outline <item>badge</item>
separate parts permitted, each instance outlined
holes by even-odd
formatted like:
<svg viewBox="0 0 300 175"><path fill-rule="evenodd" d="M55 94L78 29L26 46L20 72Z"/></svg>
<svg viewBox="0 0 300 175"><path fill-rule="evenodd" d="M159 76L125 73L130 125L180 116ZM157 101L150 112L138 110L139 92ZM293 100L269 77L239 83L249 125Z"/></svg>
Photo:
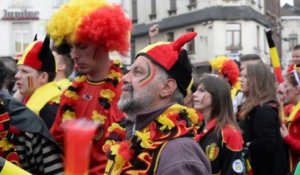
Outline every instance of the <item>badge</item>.
<svg viewBox="0 0 300 175"><path fill-rule="evenodd" d="M206 147L206 154L208 158L210 161L214 161L218 156L219 152L219 147L215 144L217 143L213 143L209 145Z"/></svg>
<svg viewBox="0 0 300 175"><path fill-rule="evenodd" d="M233 170L237 173L242 173L244 169L244 167L242 161L239 159L238 159L234 161L232 165Z"/></svg>
<svg viewBox="0 0 300 175"><path fill-rule="evenodd" d="M88 101L90 101L92 98L92 96L87 94L85 94L83 95L83 99L84 99Z"/></svg>

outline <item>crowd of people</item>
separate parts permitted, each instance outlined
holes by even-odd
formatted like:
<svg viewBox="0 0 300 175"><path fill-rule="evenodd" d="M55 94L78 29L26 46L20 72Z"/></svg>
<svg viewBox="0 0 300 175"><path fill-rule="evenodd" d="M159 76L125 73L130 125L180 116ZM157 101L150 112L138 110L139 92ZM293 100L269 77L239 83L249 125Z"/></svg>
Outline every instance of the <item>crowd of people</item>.
<svg viewBox="0 0 300 175"><path fill-rule="evenodd" d="M8 168L1 165L0 171L11 172L54 175L59 174L76 174L80 172L91 175L114 175L131 174L144 175L148 174L167 175L183 174L188 175L206 175L211 174L234 175L300 175L300 81L300 46L296 46L292 52L292 62L284 76L285 82L277 82L270 66L263 63L262 59L257 54L246 54L241 56L239 60L234 60L224 55L209 59L209 71L196 76L184 45L196 37L197 32L189 32L180 36L172 42L156 41L155 37L159 32L159 26L155 25L149 28L149 45L134 55L134 61L127 72L123 72L119 62L111 59L109 54L112 50L126 56L130 47L131 20L127 17L119 5L111 4L103 0L71 0L56 11L45 26L47 34L42 41L37 39L41 36L36 36L17 62L4 59L0 61L0 155L2 159L15 165ZM70 157L89 164L87 168L79 170L82 166L71 166L65 157L70 138L66 134L66 125L71 121L83 120L94 122L98 126L92 138L88 143L89 147L81 147L79 143L72 146L79 151L84 151L89 160L75 155Z"/></svg>

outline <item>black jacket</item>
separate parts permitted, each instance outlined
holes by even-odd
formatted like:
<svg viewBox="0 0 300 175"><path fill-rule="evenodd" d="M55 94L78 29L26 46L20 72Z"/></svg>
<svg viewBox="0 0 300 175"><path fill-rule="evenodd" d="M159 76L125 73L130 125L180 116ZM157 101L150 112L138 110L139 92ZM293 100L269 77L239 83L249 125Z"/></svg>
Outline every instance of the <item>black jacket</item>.
<svg viewBox="0 0 300 175"><path fill-rule="evenodd" d="M244 139L246 143L250 141L249 150L249 157L252 168L255 175L283 175L287 173L288 169L286 157L284 149L283 141L280 134L280 122L277 108L268 104L263 105L254 107L250 112L244 123L245 125L243 129L244 131Z"/></svg>

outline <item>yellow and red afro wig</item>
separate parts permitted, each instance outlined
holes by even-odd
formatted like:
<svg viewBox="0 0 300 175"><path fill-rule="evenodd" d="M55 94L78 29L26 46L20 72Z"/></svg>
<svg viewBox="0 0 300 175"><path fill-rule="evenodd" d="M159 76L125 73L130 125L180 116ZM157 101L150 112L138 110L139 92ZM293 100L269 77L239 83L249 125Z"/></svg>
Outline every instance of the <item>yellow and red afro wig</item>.
<svg viewBox="0 0 300 175"><path fill-rule="evenodd" d="M130 45L131 20L127 18L122 9L120 5L114 5L110 4L105 0L70 0L69 2L61 6L54 14L50 19L47 25L47 32L54 41L57 46L64 40L71 43L86 42L94 44L103 46L107 51L116 51L124 55L126 55Z"/></svg>
<svg viewBox="0 0 300 175"><path fill-rule="evenodd" d="M210 64L212 68L213 71L217 71L219 73L223 76L228 78L229 82L231 85L235 85L239 80L239 74L240 74L238 66L233 60L225 56L218 56L210 60Z"/></svg>

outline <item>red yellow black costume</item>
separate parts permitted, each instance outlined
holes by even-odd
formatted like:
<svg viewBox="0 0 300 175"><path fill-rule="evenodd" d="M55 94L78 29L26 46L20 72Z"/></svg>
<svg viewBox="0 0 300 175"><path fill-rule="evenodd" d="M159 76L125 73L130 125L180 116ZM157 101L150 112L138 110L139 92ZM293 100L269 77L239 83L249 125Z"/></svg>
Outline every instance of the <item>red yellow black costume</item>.
<svg viewBox="0 0 300 175"><path fill-rule="evenodd" d="M285 120L285 124L287 125L289 133L289 135L284 138L284 142L287 144L290 149L289 150L289 167L290 171L293 171L299 161L300 153L300 103L299 103L295 106L291 104L284 107L284 112L286 117Z"/></svg>
<svg viewBox="0 0 300 175"><path fill-rule="evenodd" d="M222 127L221 133L216 133L214 130L217 123L215 118L208 122L207 127L196 136L196 139L200 144L203 150L206 154L211 163L212 169L212 174L233 175L242 175L244 172L244 166L242 162L243 139L240 131L236 129L229 125L226 125L223 129Z"/></svg>
<svg viewBox="0 0 300 175"><path fill-rule="evenodd" d="M50 19L47 25L47 32L57 45L65 41L71 44L83 43L95 45L101 47L105 52L116 51L123 55L127 55L130 44L130 40L131 20L127 18L120 5L111 4L104 0L72 0L67 3L63 4L54 14ZM108 65L99 65L99 69L104 66L110 67L109 73L103 81L99 82L91 82L85 77L78 77L75 81L62 96L57 118L54 125L51 130L55 138L63 145L63 131L60 124L67 120L81 118L89 119L101 124L99 131L95 134L91 155L89 174L103 174L105 166L107 160L105 155L101 148L104 142L107 129L113 122L117 122L123 115L120 111L117 106L121 90L121 85L119 82L122 75L120 69L117 65L111 63Z"/></svg>
<svg viewBox="0 0 300 175"><path fill-rule="evenodd" d="M154 173L155 175L160 155L160 153L165 144L170 140L181 137L193 137L196 126L200 125L202 120L194 109L185 107L178 104L174 104L168 108L154 120L141 130L137 130L131 140L125 140L126 131L125 126L126 122L114 123L109 129L109 135L108 139L102 149L107 153L109 160L106 169L105 174L114 174L112 175L129 174L142 175Z"/></svg>
<svg viewBox="0 0 300 175"><path fill-rule="evenodd" d="M100 124L101 126L95 136L91 154L90 167L90 174L102 172L104 168L107 160L105 155L101 148L105 141L107 129L111 124L111 123L119 121L123 116L122 112L118 109L117 104L120 97L121 88L122 84L119 82L122 75L120 69L118 65L112 64L110 71L106 79L102 81L97 83L88 81L85 76L77 77L73 83L73 85L68 88L62 96L61 99L60 107L58 111L57 117L51 129L51 132L55 138L58 143L63 144L64 138L64 132L61 126L62 123L68 120L79 118L84 118L93 120L95 122Z"/></svg>
<svg viewBox="0 0 300 175"><path fill-rule="evenodd" d="M184 138L190 139L196 147L193 151L190 147L181 148L186 155L196 154L195 150L200 150L198 157L205 156L198 145L193 139L196 130L203 119L197 113L195 109L187 108L172 101L157 109L146 109L153 115L137 113L132 129L128 123L117 123L112 125L109 129L109 138L103 148L107 155L109 160L105 170L105 174L113 175L130 174L135 175L158 174L167 174L173 173L168 169L175 169L178 167L188 167L185 171L190 174L199 172L209 173L206 166L201 165L204 161L197 161L196 159L192 161L180 162L182 160L167 161L163 161L171 157L168 155L173 154L172 149L167 149L172 142ZM196 36L196 32L191 32L182 36L173 42L158 42L150 45L141 50L136 57L143 56L164 69L169 76L176 81L178 90L184 97L190 91L193 80L191 74L192 73L186 52L181 48L184 44L191 40ZM193 166L191 162L197 162L195 169L191 168ZM182 145L182 143L176 142L177 146ZM172 161L175 164L167 164ZM184 160L188 160L184 158L180 157ZM165 151L170 151L169 154ZM205 161L209 164L206 158ZM204 170L198 170L202 168ZM164 171L163 173L159 171Z"/></svg>
<svg viewBox="0 0 300 175"><path fill-rule="evenodd" d="M23 103L30 109L34 112L44 120L49 129L52 125L56 116L56 112L58 108L59 98L62 92L57 85L53 82L49 82L39 87L29 96L24 97ZM51 73L55 75L56 71L56 66L54 57L49 47L50 43L50 39L47 35L42 43L42 41L36 41L30 44L26 49L21 58L18 62L18 65L23 65L31 67L39 71L48 73L48 75ZM28 76L28 87L32 86L32 80Z"/></svg>

